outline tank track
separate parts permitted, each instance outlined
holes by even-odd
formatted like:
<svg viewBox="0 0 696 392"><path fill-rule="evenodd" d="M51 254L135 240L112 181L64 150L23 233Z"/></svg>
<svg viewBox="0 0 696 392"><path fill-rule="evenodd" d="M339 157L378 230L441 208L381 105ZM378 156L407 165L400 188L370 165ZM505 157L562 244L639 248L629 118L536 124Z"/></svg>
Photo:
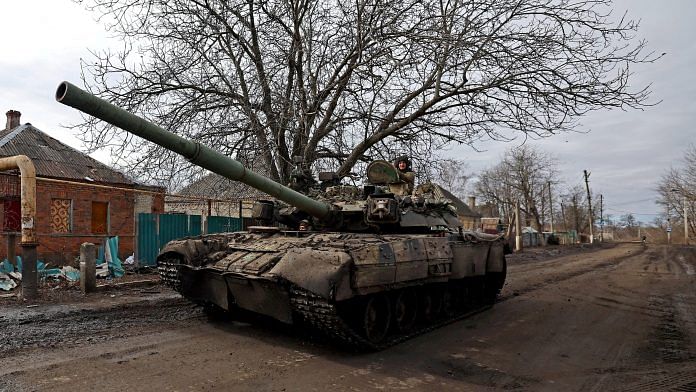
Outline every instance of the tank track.
<svg viewBox="0 0 696 392"><path fill-rule="evenodd" d="M172 260L166 259L164 260L158 261L157 267L161 280L165 285L170 287L174 289L175 291L180 292L181 285L180 278L179 266L180 264L178 260Z"/></svg>
<svg viewBox="0 0 696 392"><path fill-rule="evenodd" d="M492 305L488 304L464 310L449 317L438 320L430 324L418 326L408 333L389 335L382 342L374 343L361 336L352 329L340 315L336 306L325 299L306 290L296 287L291 287L291 304L295 312L302 317L303 321L315 330L321 333L331 340L353 350L360 351L379 351L404 341L489 309Z"/></svg>
<svg viewBox="0 0 696 392"><path fill-rule="evenodd" d="M327 338L332 342L343 346L348 349L356 351L378 351L452 323L491 308L492 304L485 304L477 307L464 310L449 317L437 320L430 324L418 325L408 333L395 334L387 336L384 340L378 343L371 342L355 332L339 314L336 304L330 302L324 298L301 288L292 285L290 289L290 300L293 312L299 316L306 325ZM180 293L180 284L179 260L160 260L158 264L158 272L163 283Z"/></svg>

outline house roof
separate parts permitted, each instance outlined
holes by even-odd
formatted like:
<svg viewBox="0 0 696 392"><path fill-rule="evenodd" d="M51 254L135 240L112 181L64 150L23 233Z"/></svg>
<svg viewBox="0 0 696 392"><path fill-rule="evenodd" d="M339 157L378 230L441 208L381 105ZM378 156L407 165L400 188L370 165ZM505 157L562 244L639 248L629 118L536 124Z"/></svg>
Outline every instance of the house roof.
<svg viewBox="0 0 696 392"><path fill-rule="evenodd" d="M231 180L215 173L209 173L180 190L176 195L180 196L199 197L212 199L225 200L250 200L267 199L272 197L265 193L238 181ZM244 167L262 176L270 177L269 172L266 165L258 155L258 150L254 151L242 151L234 158L241 163Z"/></svg>
<svg viewBox="0 0 696 392"><path fill-rule="evenodd" d="M0 157L5 157L19 155L25 155L31 159L36 169L37 176L61 179L128 185L136 185L136 183L122 173L55 139L28 123L9 130L0 130Z"/></svg>
<svg viewBox="0 0 696 392"><path fill-rule="evenodd" d="M180 196L186 196L201 197L215 199L250 199L269 198L267 194L240 182L231 180L214 173L210 173L185 187L176 194Z"/></svg>
<svg viewBox="0 0 696 392"><path fill-rule="evenodd" d="M483 216L476 212L472 211L470 207L460 199L447 190L441 186L437 185L437 186L441 191L444 197L450 200L457 210L458 215L476 218L480 218Z"/></svg>

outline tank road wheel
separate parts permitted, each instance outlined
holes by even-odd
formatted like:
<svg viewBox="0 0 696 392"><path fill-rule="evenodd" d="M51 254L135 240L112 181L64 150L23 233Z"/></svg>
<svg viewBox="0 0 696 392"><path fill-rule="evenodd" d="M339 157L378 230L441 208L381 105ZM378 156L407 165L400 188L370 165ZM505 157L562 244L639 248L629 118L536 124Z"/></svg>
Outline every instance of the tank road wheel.
<svg viewBox="0 0 696 392"><path fill-rule="evenodd" d="M390 326L391 316L391 310L389 301L387 297L382 295L376 295L369 298L365 303L362 321L363 321L362 330L366 339L373 343L378 343L386 337Z"/></svg>
<svg viewBox="0 0 696 392"><path fill-rule="evenodd" d="M453 294L451 290L445 290L442 294L442 314L448 317L452 316L454 314L455 310Z"/></svg>
<svg viewBox="0 0 696 392"><path fill-rule="evenodd" d="M394 321L396 330L400 332L405 332L410 330L414 325L417 317L418 301L415 290L411 289L405 289L400 291L395 300L394 311Z"/></svg>
<svg viewBox="0 0 696 392"><path fill-rule="evenodd" d="M421 319L428 324L438 318L442 310L442 296L440 291L432 288L428 289L424 289L419 297L419 311Z"/></svg>

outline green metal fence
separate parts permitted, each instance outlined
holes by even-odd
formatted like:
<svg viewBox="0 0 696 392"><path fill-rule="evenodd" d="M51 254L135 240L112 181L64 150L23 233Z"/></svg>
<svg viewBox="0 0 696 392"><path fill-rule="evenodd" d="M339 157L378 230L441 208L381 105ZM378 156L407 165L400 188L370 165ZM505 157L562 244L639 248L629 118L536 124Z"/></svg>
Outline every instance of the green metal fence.
<svg viewBox="0 0 696 392"><path fill-rule="evenodd" d="M137 252L136 257L141 266L155 266L157 256L162 247L171 240L194 236L202 234L202 217L198 215L172 214L157 214L139 213L137 227ZM244 224L243 220L238 218L219 216L209 216L207 222L207 233L233 232L243 230Z"/></svg>
<svg viewBox="0 0 696 392"><path fill-rule="evenodd" d="M207 219L207 232L210 233L233 232L243 230L243 220L239 218L228 217L222 216L209 216Z"/></svg>
<svg viewBox="0 0 696 392"><path fill-rule="evenodd" d="M136 245L136 257L142 265L149 266L154 266L156 257L159 251L157 214L139 213L137 222Z"/></svg>
<svg viewBox="0 0 696 392"><path fill-rule="evenodd" d="M161 248L169 241L186 237L200 235L202 218L200 215L171 214L156 214L138 213L137 232L137 252L136 257L141 266L156 266L156 258Z"/></svg>

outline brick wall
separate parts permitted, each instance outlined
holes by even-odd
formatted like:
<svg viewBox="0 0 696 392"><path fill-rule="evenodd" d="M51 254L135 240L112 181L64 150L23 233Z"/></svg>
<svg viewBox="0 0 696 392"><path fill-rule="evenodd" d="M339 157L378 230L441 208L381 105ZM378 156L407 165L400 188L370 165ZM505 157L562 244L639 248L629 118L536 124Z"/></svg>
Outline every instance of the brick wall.
<svg viewBox="0 0 696 392"><path fill-rule="evenodd" d="M113 189L70 183L62 183L37 179L37 207L36 226L39 245L37 249L39 260L49 263L53 266L70 265L76 266L76 260L79 256L79 248L81 243L88 242L100 244L106 236L119 236L119 257L123 260L134 252L135 225L134 204L137 193L129 190ZM71 229L69 233L53 233L51 206L53 199L67 199L72 201L71 222ZM92 201L108 203L108 234L93 234L92 229ZM151 212L158 213L164 211L164 194L157 194L152 197ZM0 259L7 256L7 236L3 235L0 241ZM21 256L21 249L18 244L16 251ZM4 194L5 197L17 196ZM20 178L14 177L18 183ZM18 235L17 242L21 240Z"/></svg>

